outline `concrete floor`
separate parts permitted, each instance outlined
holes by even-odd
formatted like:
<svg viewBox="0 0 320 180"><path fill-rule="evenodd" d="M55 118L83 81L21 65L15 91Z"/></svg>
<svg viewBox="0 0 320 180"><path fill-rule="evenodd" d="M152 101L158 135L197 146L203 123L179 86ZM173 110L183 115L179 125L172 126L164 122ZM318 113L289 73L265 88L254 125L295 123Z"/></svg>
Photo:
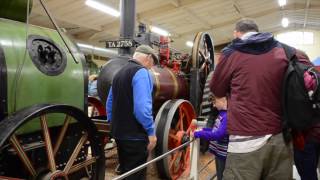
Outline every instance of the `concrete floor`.
<svg viewBox="0 0 320 180"><path fill-rule="evenodd" d="M204 153L206 154L200 154L199 170L203 169L199 175L199 179L202 180L210 180L215 173L215 163L213 160L207 167L203 168L203 167L208 164L208 162L212 160L213 156L209 153ZM105 179L107 180L115 178L118 175L116 175L114 170L118 163L117 157L116 148L115 148L106 152L106 166ZM156 169L155 164L151 164L147 169L147 180L160 180L157 173ZM183 178L183 177L179 180L188 179L187 177Z"/></svg>

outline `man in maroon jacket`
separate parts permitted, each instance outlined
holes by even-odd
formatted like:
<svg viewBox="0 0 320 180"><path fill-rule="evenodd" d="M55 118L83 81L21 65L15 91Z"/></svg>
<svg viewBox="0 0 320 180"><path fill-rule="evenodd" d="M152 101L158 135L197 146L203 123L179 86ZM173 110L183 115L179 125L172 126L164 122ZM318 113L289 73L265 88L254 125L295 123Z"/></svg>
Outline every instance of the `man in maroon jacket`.
<svg viewBox="0 0 320 180"><path fill-rule="evenodd" d="M217 66L210 84L211 91L218 97L228 96L228 121L227 128L230 135L229 140L228 152L224 177L225 180L234 179L255 180L266 179L279 179L283 180L292 179L292 149L284 143L281 132L281 93L282 81L287 67L288 61L284 50L279 42L274 39L272 34L268 33L259 33L258 27L254 21L248 19L244 19L236 23L234 34L235 38L230 45L223 49L219 64Z"/></svg>

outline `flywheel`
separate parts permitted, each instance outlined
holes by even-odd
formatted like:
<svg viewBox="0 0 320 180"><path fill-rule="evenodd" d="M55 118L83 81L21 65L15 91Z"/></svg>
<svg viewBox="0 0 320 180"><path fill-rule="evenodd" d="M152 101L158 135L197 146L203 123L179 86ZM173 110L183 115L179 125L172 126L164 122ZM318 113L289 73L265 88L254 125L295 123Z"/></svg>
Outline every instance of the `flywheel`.
<svg viewBox="0 0 320 180"><path fill-rule="evenodd" d="M190 101L194 107L198 115L200 114L201 105L203 93L205 86L206 80L209 74L214 68L214 47L213 42L210 35L207 33L203 32L199 32L195 37L192 50L192 55L190 73Z"/></svg>
<svg viewBox="0 0 320 180"><path fill-rule="evenodd" d="M191 122L196 116L195 112L190 102L186 100L179 99L177 100L169 100L164 103L161 107L157 114L155 122L156 130L156 134L158 139L156 148L155 149L155 155L158 156L163 154L189 141L189 139L191 132ZM190 146L185 148L177 151L166 158L161 160L157 162L157 169L160 177L166 179L172 179L174 180L180 177L187 177L190 172Z"/></svg>

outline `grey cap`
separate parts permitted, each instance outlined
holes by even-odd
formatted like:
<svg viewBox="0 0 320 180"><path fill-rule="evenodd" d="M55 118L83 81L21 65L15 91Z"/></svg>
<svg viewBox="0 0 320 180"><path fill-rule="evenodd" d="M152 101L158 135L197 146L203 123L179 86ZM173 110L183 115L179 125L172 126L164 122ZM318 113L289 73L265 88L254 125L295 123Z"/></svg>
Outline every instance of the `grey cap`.
<svg viewBox="0 0 320 180"><path fill-rule="evenodd" d="M154 58L155 63L158 62L158 56L155 50L149 46L147 45L141 45L137 47L135 51L136 52L138 52L149 55L152 55L153 60Z"/></svg>

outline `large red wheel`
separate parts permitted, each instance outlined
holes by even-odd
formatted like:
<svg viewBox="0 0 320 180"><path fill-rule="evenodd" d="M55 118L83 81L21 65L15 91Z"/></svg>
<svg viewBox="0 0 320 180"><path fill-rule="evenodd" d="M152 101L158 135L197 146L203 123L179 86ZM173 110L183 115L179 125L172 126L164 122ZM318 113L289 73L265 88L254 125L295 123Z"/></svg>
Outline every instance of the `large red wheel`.
<svg viewBox="0 0 320 180"><path fill-rule="evenodd" d="M191 130L191 122L196 116L195 112L192 105L188 101L179 99L180 100L169 100L164 103L157 114L155 123L156 127L156 134L158 139L157 146L155 150L155 155L158 156L175 148L183 144L188 141L190 136ZM175 180L182 176L187 176L190 171L190 147L187 147L178 151L177 151L166 158L162 160L157 162L157 167L160 177L162 178Z"/></svg>

